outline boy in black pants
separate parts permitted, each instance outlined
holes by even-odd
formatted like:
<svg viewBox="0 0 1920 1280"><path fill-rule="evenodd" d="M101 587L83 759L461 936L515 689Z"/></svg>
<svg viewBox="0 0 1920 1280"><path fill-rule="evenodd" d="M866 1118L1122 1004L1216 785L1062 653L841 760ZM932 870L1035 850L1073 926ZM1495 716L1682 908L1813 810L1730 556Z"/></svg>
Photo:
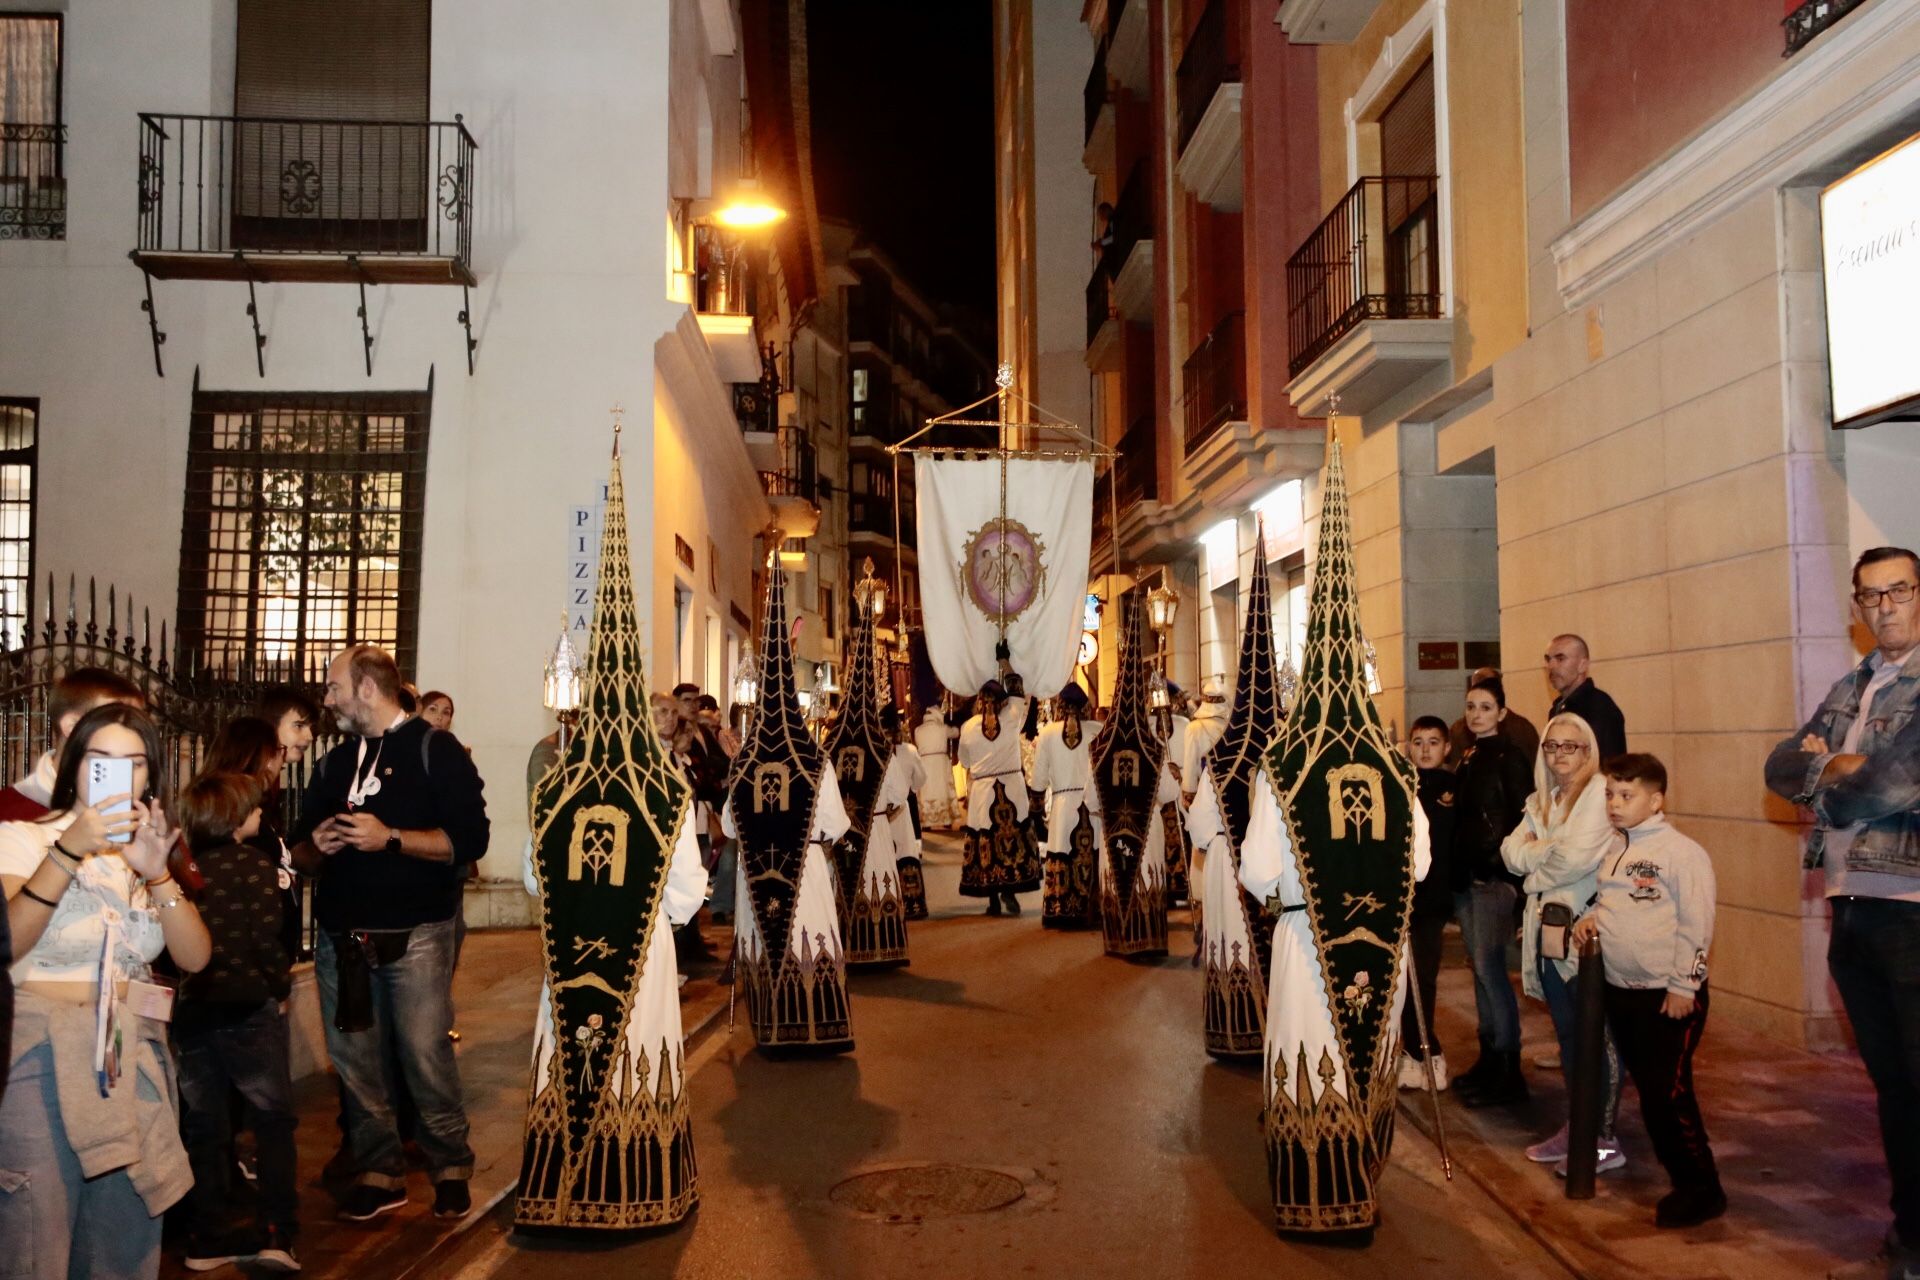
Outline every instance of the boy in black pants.
<svg viewBox="0 0 1920 1280"><path fill-rule="evenodd" d="M1692 1061L1708 1011L1707 963L1716 898L1713 868L1705 849L1667 825L1663 809L1668 776L1662 762L1648 754L1625 754L1604 763L1608 819L1627 836L1625 847L1602 862L1594 905L1577 923L1572 935L1576 946L1597 934L1603 946L1606 1015L1622 1060L1635 1082L1647 1131L1675 1189L1657 1205L1657 1227L1690 1227L1722 1215L1727 1205L1693 1088Z"/></svg>
<svg viewBox="0 0 1920 1280"><path fill-rule="evenodd" d="M1447 1066L1432 1016L1445 926L1452 915L1451 857L1455 809L1453 772L1443 767L1448 749L1448 725L1438 717L1423 716L1413 722L1408 749L1419 774L1418 795L1429 824L1432 865L1425 880L1415 885L1409 935L1416 990L1427 1017L1427 1046L1431 1053L1435 1087L1444 1091L1448 1086ZM1408 998L1403 1009L1401 1032L1403 1050L1397 1081L1402 1089L1426 1088L1426 1073L1422 1062L1420 1029L1413 998Z"/></svg>
<svg viewBox="0 0 1920 1280"><path fill-rule="evenodd" d="M285 1273L300 1270L292 1248L297 1228L297 1188L289 1035L284 1003L290 991L290 957L285 943L277 858L246 842L259 830L263 790L256 777L215 772L194 780L179 797L181 826L206 884L196 902L212 940L212 960L183 984L172 1027L185 1114L181 1128L195 1179L187 1201L190 1233L185 1261L189 1270L208 1271L238 1260ZM260 1225L256 1231L231 1231L228 1089L239 1091L251 1110L256 1139Z"/></svg>

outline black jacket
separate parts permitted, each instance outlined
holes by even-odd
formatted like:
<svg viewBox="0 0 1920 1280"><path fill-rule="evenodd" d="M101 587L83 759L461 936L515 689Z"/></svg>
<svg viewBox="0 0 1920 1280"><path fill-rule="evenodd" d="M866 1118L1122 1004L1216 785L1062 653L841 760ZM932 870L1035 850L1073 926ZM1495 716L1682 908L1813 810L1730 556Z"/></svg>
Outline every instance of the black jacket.
<svg viewBox="0 0 1920 1280"><path fill-rule="evenodd" d="M1503 877L1517 884L1518 880L1507 871L1499 850L1502 842L1520 824L1526 800L1533 790L1533 763L1509 739L1496 734L1477 739L1465 754L1456 776L1456 821L1451 880L1457 892L1476 882Z"/></svg>
<svg viewBox="0 0 1920 1280"><path fill-rule="evenodd" d="M1453 885L1453 855L1458 811L1456 775L1450 770L1420 768L1419 772L1418 797L1428 821L1431 863L1426 879L1416 884L1413 897L1413 913L1417 918L1445 917L1451 913Z"/></svg>
<svg viewBox="0 0 1920 1280"><path fill-rule="evenodd" d="M486 854L490 831L481 780L466 750L450 732L436 730L417 717L367 742L365 772L378 777L380 786L361 807L395 830L443 830L452 843L452 862L438 863L401 854L345 848L327 858L317 880L313 915L321 928L337 933L355 930L397 930L450 920L460 907L465 868ZM289 843L298 846L325 820L347 810L362 738L349 735L320 760L310 781Z"/></svg>
<svg viewBox="0 0 1920 1280"><path fill-rule="evenodd" d="M1627 751L1624 717L1614 700L1589 678L1569 693L1555 699L1551 708L1551 715L1570 712L1583 718L1593 730L1599 748L1600 764Z"/></svg>

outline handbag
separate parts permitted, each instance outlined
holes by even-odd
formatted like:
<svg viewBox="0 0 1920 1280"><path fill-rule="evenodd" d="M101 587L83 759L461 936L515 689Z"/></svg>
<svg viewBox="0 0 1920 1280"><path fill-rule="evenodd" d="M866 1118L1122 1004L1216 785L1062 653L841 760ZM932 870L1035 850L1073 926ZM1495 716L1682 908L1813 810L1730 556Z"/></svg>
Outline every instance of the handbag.
<svg viewBox="0 0 1920 1280"><path fill-rule="evenodd" d="M1572 909L1565 903L1548 903L1542 905L1539 918L1539 954L1545 958L1561 961L1570 959L1569 936L1574 917Z"/></svg>
<svg viewBox="0 0 1920 1280"><path fill-rule="evenodd" d="M337 993L334 1026L342 1034L370 1030L374 1025L372 974L375 968L398 961L407 952L412 929L330 933L337 964Z"/></svg>

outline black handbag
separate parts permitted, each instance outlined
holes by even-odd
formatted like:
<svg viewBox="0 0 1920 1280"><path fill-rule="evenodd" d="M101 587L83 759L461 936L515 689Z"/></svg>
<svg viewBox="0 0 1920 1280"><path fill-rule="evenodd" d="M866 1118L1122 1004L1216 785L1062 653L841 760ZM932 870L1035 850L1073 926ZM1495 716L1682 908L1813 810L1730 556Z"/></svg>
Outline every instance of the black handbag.
<svg viewBox="0 0 1920 1280"><path fill-rule="evenodd" d="M336 1005L334 1023L336 1030L346 1034L368 1030L374 1026L372 975L375 968L398 961L408 949L412 929L329 933L336 959Z"/></svg>

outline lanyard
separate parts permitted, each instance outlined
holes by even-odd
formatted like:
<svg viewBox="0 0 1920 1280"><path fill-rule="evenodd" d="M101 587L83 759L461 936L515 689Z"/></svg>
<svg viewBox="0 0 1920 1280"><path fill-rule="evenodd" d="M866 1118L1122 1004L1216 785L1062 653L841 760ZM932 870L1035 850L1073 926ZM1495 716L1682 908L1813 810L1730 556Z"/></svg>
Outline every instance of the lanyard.
<svg viewBox="0 0 1920 1280"><path fill-rule="evenodd" d="M410 717L403 711L380 737L371 762L367 762L368 738L362 737L358 744L354 774L346 797L349 810L364 807L368 799L379 793L381 786L377 771L384 749L386 736L405 723Z"/></svg>

